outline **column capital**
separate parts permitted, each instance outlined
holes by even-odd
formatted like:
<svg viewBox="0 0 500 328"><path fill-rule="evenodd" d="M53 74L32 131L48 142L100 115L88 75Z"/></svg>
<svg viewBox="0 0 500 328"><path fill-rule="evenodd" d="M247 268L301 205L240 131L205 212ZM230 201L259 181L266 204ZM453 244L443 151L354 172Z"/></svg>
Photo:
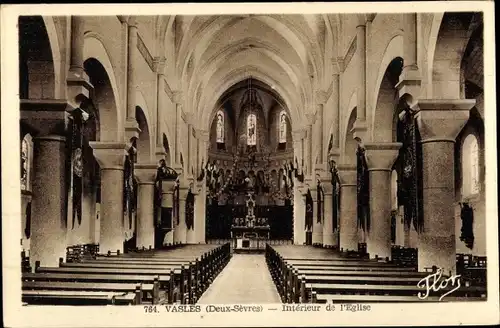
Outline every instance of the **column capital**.
<svg viewBox="0 0 500 328"><path fill-rule="evenodd" d="M173 91L172 94L173 102L177 104L181 104L183 100L183 95L182 91Z"/></svg>
<svg viewBox="0 0 500 328"><path fill-rule="evenodd" d="M369 170L377 170L390 171L398 155L399 150L402 146L402 143L364 143L365 151L365 156Z"/></svg>
<svg viewBox="0 0 500 328"><path fill-rule="evenodd" d="M167 151L166 153L165 149L163 145L156 145L155 150L155 157L158 162L163 159L166 159Z"/></svg>
<svg viewBox="0 0 500 328"><path fill-rule="evenodd" d="M202 141L207 142L209 141L209 131L205 130L197 129L195 131L196 137Z"/></svg>
<svg viewBox="0 0 500 328"><path fill-rule="evenodd" d="M153 60L153 67L154 71L158 74L163 74L166 62L166 58L163 56L159 57L155 57Z"/></svg>
<svg viewBox="0 0 500 328"><path fill-rule="evenodd" d="M134 118L128 118L125 122L125 137L127 142L134 138L138 138L141 131L139 127L139 125L136 119Z"/></svg>
<svg viewBox="0 0 500 328"><path fill-rule="evenodd" d="M305 134L306 130L304 127L303 129L299 129L292 131L293 139L294 141L298 141L305 138Z"/></svg>
<svg viewBox="0 0 500 328"><path fill-rule="evenodd" d="M138 163L134 165L134 175L136 178L138 183L141 184L155 184L158 168L157 164L153 163Z"/></svg>
<svg viewBox="0 0 500 328"><path fill-rule="evenodd" d="M344 185L356 185L357 183L357 172L356 165L340 164L337 166L338 170L338 175L340 180L341 186Z"/></svg>
<svg viewBox="0 0 500 328"><path fill-rule="evenodd" d="M306 116L308 127L312 127L315 124L316 120L316 113L307 113Z"/></svg>
<svg viewBox="0 0 500 328"><path fill-rule="evenodd" d="M68 121L67 119L69 114L67 110L72 109L65 100L59 99L53 99L33 100L21 99L20 104L21 113L20 114L22 123L28 125L33 132L38 135L60 135L65 136L66 134Z"/></svg>
<svg viewBox="0 0 500 328"><path fill-rule="evenodd" d="M190 190L189 186L182 186L182 184L179 188L179 199L182 200L186 200L186 198Z"/></svg>
<svg viewBox="0 0 500 328"><path fill-rule="evenodd" d="M328 99L328 95L326 91L322 90L318 90L316 93L316 101L317 105L322 105L326 103Z"/></svg>
<svg viewBox="0 0 500 328"><path fill-rule="evenodd" d="M101 169L119 169L123 170L124 166L124 161L127 149L127 144L118 142L89 142L90 146L93 150L94 156L99 165Z"/></svg>
<svg viewBox="0 0 500 328"><path fill-rule="evenodd" d="M364 120L356 119L356 120L353 125L353 130L352 128L354 138L360 141L366 140L367 130L368 132L368 126L366 120Z"/></svg>
<svg viewBox="0 0 500 328"><path fill-rule="evenodd" d="M323 191L325 195L332 195L333 191L333 187L331 177L330 178L326 177L323 177L321 180L321 184Z"/></svg>
<svg viewBox="0 0 500 328"><path fill-rule="evenodd" d="M426 99L424 100L417 100L411 109L417 113L417 122L422 141L445 141L454 142L458 134L462 129L466 123L469 117L471 108L475 105L476 101L472 99L456 99L452 100L442 99Z"/></svg>
<svg viewBox="0 0 500 328"><path fill-rule="evenodd" d="M175 180L161 180L162 193L167 194L172 194L174 190L175 184L176 184Z"/></svg>
<svg viewBox="0 0 500 328"><path fill-rule="evenodd" d="M333 70L333 75L340 75L344 70L344 61L343 57L334 57L331 59Z"/></svg>

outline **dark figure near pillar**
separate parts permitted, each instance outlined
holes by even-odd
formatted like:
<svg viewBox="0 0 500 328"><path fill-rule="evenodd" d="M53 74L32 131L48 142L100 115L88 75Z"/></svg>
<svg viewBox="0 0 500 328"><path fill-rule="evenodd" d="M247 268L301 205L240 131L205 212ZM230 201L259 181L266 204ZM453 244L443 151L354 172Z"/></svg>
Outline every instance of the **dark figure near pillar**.
<svg viewBox="0 0 500 328"><path fill-rule="evenodd" d="M473 221L474 217L473 208L466 202L460 203L461 209L461 216L462 224L460 240L464 242L467 248L472 249L474 244Z"/></svg>

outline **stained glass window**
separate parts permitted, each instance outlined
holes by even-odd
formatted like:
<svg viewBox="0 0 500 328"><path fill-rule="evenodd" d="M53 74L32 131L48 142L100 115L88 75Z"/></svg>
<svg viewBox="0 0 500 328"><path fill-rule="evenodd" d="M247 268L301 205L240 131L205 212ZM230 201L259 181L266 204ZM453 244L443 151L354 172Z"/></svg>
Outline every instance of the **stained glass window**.
<svg viewBox="0 0 500 328"><path fill-rule="evenodd" d="M249 114L247 120L247 145L253 146L256 145L256 115L254 114Z"/></svg>
<svg viewBox="0 0 500 328"><path fill-rule="evenodd" d="M286 115L285 111L283 111L280 113L279 130L279 143L286 143Z"/></svg>
<svg viewBox="0 0 500 328"><path fill-rule="evenodd" d="M222 111L218 111L217 115L216 130L216 139L217 143L224 143L224 114Z"/></svg>
<svg viewBox="0 0 500 328"><path fill-rule="evenodd" d="M479 172L479 153L478 140L474 135L470 134L465 139L463 144L462 155L462 192L463 196L468 196L473 195L479 193L480 189Z"/></svg>
<svg viewBox="0 0 500 328"><path fill-rule="evenodd" d="M21 188L23 190L31 190L30 181L30 174L32 162L32 144L31 137L28 133L23 139L21 143Z"/></svg>

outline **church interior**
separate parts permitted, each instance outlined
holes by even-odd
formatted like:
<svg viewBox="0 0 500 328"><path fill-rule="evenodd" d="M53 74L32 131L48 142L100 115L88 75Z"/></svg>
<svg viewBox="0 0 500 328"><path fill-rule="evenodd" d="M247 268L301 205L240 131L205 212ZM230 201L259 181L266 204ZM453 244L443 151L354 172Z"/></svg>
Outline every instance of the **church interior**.
<svg viewBox="0 0 500 328"><path fill-rule="evenodd" d="M443 300L486 300L486 243L483 22L482 12L418 13L165 16L20 16L18 21L19 53L21 232L22 301L24 305L91 305L263 303L344 303L437 301L451 285L420 300L421 281L432 274L443 280L459 275L463 285Z"/></svg>

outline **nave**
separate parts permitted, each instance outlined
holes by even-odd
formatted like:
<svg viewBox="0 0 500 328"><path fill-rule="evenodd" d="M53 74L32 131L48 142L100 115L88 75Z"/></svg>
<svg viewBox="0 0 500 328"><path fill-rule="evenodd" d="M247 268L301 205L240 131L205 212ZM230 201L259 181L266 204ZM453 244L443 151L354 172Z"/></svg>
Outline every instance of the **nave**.
<svg viewBox="0 0 500 328"><path fill-rule="evenodd" d="M483 74L483 18L480 12L438 13L306 15L150 16L24 16L19 18L19 67L21 191L20 236L23 272L23 297L26 304L60 302L93 303L191 303L224 300L258 301L307 302L345 301L344 294L359 300L416 300L420 278L442 269L445 277L462 274L465 296L458 293L449 297L481 299L486 283L486 216L485 109ZM265 251L265 255L238 255L248 251ZM252 273L247 286L237 279ZM240 290L225 290L227 286L236 285ZM265 282L253 283L258 276Z"/></svg>
<svg viewBox="0 0 500 328"><path fill-rule="evenodd" d="M34 273L26 272L22 275L22 299L25 305L91 305L188 304L244 304L283 303L358 303L381 302L456 301L462 300L473 301L486 300L486 283L477 270L485 271L484 267L471 264L458 269L463 278L455 279L433 268L426 268L428 272L418 272L415 263L415 257L396 252L391 263L370 259L360 252L348 252L304 246L266 244L265 254L232 254L229 242L222 245L172 245L163 250L143 250L124 254L100 256L92 254L61 259L59 267L42 267L37 263ZM428 290L426 284L443 287Z"/></svg>

